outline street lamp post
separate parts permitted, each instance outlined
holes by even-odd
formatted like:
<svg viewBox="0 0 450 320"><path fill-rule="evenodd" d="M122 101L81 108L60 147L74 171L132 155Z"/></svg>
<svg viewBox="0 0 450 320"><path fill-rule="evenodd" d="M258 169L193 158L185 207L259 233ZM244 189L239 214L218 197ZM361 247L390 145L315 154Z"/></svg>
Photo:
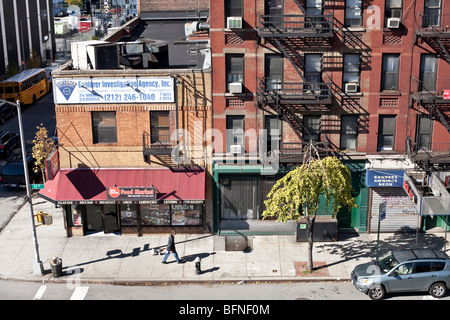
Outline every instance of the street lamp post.
<svg viewBox="0 0 450 320"><path fill-rule="evenodd" d="M34 249L35 261L33 266L33 270L35 275L44 275L44 270L42 262L40 261L38 244L34 219L34 214L32 201L31 188L29 178L28 166L27 165L26 156L25 141L23 131L22 117L20 105L20 101L18 99L16 103L19 128L20 136L20 140L24 170L24 174L25 178L27 195L27 200L29 204L31 222L32 230L32 236L34 245Z"/></svg>

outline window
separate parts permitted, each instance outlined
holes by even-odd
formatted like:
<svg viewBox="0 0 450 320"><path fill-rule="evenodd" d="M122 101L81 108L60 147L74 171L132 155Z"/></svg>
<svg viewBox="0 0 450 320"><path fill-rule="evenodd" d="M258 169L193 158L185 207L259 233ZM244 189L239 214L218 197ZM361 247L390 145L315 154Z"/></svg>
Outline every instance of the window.
<svg viewBox="0 0 450 320"><path fill-rule="evenodd" d="M308 14L317 15L321 15L322 13L322 0L306 0L306 11Z"/></svg>
<svg viewBox="0 0 450 320"><path fill-rule="evenodd" d="M438 27L440 26L441 12L441 0L425 0L424 5L424 9L423 20L422 25L424 28L432 26L433 27Z"/></svg>
<svg viewBox="0 0 450 320"><path fill-rule="evenodd" d="M226 3L226 16L229 17L235 17L233 16L242 17L243 15L243 0L227 0Z"/></svg>
<svg viewBox="0 0 450 320"><path fill-rule="evenodd" d="M93 143L117 143L117 134L116 113L114 112L92 112L93 137Z"/></svg>
<svg viewBox="0 0 450 320"><path fill-rule="evenodd" d="M226 56L226 60L227 80L227 91L229 91L229 84L235 82L245 83L244 82L244 55L242 54L231 54Z"/></svg>
<svg viewBox="0 0 450 320"><path fill-rule="evenodd" d="M385 11L385 28L387 25L387 19L392 18L397 18L401 20L402 16L402 0L386 0Z"/></svg>
<svg viewBox="0 0 450 320"><path fill-rule="evenodd" d="M400 275L405 275L412 274L413 270L413 263L405 263L400 265L393 271L393 275L395 276Z"/></svg>
<svg viewBox="0 0 450 320"><path fill-rule="evenodd" d="M320 83L322 78L321 76L322 64L322 54L305 54L305 68L304 77L306 82L309 83L304 87L309 90L312 90L314 94L320 94L320 89L321 89L319 84L313 84L316 83Z"/></svg>
<svg viewBox="0 0 450 320"><path fill-rule="evenodd" d="M244 116L226 116L226 124L227 134L226 133L227 140L227 152L232 152L236 154L243 154L245 150L245 146L244 145L245 141L244 128Z"/></svg>
<svg viewBox="0 0 450 320"><path fill-rule="evenodd" d="M396 115L380 115L379 121L378 138L378 151L394 150L395 141L396 123Z"/></svg>
<svg viewBox="0 0 450 320"><path fill-rule="evenodd" d="M442 261L434 261L432 264L432 271L441 271L445 268L446 262Z"/></svg>
<svg viewBox="0 0 450 320"><path fill-rule="evenodd" d="M423 91L436 92L437 67L437 56L434 54L421 54L421 60L419 80L420 80L419 91Z"/></svg>
<svg viewBox="0 0 450 320"><path fill-rule="evenodd" d="M309 143L310 141L315 142L319 142L320 140L320 124L321 120L320 116L304 116L303 119L303 139L305 143Z"/></svg>
<svg viewBox="0 0 450 320"><path fill-rule="evenodd" d="M151 140L151 144L155 143L170 144L170 134L169 115L169 111L150 111Z"/></svg>
<svg viewBox="0 0 450 320"><path fill-rule="evenodd" d="M431 272L431 262L416 262L415 264L415 268L414 273L420 273Z"/></svg>
<svg viewBox="0 0 450 320"><path fill-rule="evenodd" d="M382 72L381 87L381 91L398 91L398 80L399 70L400 54L383 54L382 63Z"/></svg>
<svg viewBox="0 0 450 320"><path fill-rule="evenodd" d="M362 0L346 0L345 17L345 21L344 23L346 27L353 26L361 26L362 24Z"/></svg>
<svg viewBox="0 0 450 320"><path fill-rule="evenodd" d="M280 145L282 133L282 122L277 116L269 115L265 117L265 127L267 134L267 152L268 152L280 149Z"/></svg>
<svg viewBox="0 0 450 320"><path fill-rule="evenodd" d="M356 150L357 145L358 123L358 116L352 115L343 115L341 119L341 150Z"/></svg>
<svg viewBox="0 0 450 320"><path fill-rule="evenodd" d="M359 84L360 66L360 54L344 54L344 57L343 62L344 60L343 69L343 78L344 88L346 83L354 83Z"/></svg>
<svg viewBox="0 0 450 320"><path fill-rule="evenodd" d="M422 114L418 114L418 128L416 140L418 150L425 150L429 151L431 146L432 128L433 121L430 117L429 115Z"/></svg>
<svg viewBox="0 0 450 320"><path fill-rule="evenodd" d="M281 85L283 77L283 59L281 55L268 54L265 58L265 70L266 90L272 90L281 89Z"/></svg>

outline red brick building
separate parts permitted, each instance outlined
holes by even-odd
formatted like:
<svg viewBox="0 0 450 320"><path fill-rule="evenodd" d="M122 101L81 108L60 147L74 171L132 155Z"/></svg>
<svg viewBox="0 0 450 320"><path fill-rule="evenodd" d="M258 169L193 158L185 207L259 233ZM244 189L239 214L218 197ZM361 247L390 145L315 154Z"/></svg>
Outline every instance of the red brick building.
<svg viewBox="0 0 450 320"><path fill-rule="evenodd" d="M338 227L369 231L375 211L368 203L374 204L376 196L382 199L387 190L367 188L364 183L365 169L396 169L407 170L411 173L437 171L444 175L449 170L450 134L450 109L443 91L450 88L450 49L449 38L450 12L444 1L374 0L369 3L359 0L328 1L324 0L211 0L211 27L213 127L221 132L223 143L215 144L213 153L217 208L215 226L219 230L227 229L229 222L243 221L258 224L264 207L263 200L277 176L265 171L264 159L258 156L258 150L273 151L279 145L279 173L302 160L302 146L311 141L324 153L339 156L352 170L359 208L341 216ZM408 216L391 214L385 230L414 226L417 219L407 207ZM239 201L240 192L230 191L241 188L257 190L261 196ZM404 192L398 188L387 192L403 198ZM261 137L258 131L266 129L266 135Z"/></svg>

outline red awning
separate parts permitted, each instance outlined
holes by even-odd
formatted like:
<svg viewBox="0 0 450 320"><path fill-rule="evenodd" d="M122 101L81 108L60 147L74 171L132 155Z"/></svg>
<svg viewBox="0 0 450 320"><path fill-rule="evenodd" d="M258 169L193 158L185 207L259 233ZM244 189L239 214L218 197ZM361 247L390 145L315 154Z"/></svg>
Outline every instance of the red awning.
<svg viewBox="0 0 450 320"><path fill-rule="evenodd" d="M168 169L95 169L79 168L81 169L60 170L57 174L54 179L45 183L45 188L40 191L39 195L55 203L75 201L105 201L109 200L107 196L107 189L111 187L147 187L152 186L156 188L157 194L157 200L205 200L205 170L179 171L172 171Z"/></svg>

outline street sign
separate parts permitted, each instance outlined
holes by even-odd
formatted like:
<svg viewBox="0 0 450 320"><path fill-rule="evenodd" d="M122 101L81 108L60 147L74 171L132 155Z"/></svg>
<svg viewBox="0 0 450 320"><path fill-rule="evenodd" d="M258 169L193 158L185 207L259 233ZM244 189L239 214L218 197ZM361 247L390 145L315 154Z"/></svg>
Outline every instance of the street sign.
<svg viewBox="0 0 450 320"><path fill-rule="evenodd" d="M31 188L34 189L44 189L44 184L31 184Z"/></svg>
<svg viewBox="0 0 450 320"><path fill-rule="evenodd" d="M379 254L379 244L380 228L380 224L381 220L384 220L386 216L387 203L388 202L384 201L379 205L379 210L378 229L377 241L376 256L376 262L378 262Z"/></svg>
<svg viewBox="0 0 450 320"><path fill-rule="evenodd" d="M380 215L380 220L384 220L386 217L387 202L385 201L383 201L380 205L379 213Z"/></svg>

